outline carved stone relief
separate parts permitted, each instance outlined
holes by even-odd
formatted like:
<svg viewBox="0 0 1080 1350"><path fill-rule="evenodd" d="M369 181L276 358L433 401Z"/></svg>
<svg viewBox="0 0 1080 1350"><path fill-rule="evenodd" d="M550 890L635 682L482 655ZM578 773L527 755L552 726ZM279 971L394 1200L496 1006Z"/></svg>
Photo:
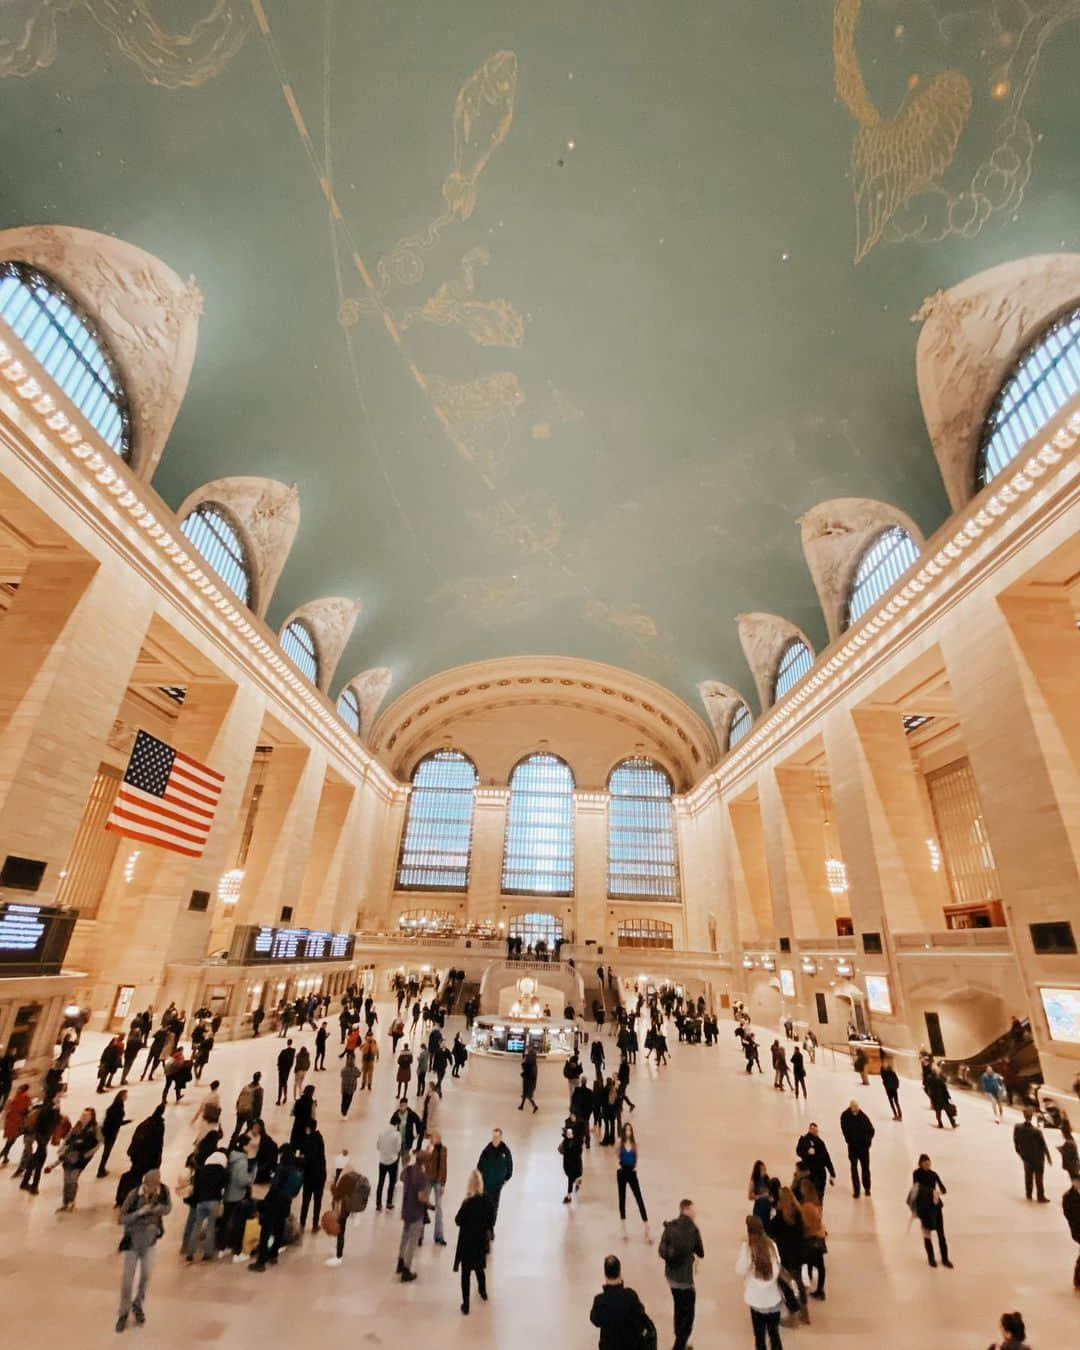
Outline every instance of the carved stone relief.
<svg viewBox="0 0 1080 1350"><path fill-rule="evenodd" d="M387 667L376 667L363 672L347 682L356 695L360 711L360 738L366 741L380 707L392 681L392 670Z"/></svg>
<svg viewBox="0 0 1080 1350"><path fill-rule="evenodd" d="M697 687L721 752L726 748L731 720L737 710L746 700L732 687L720 681L705 681L699 683Z"/></svg>
<svg viewBox="0 0 1080 1350"><path fill-rule="evenodd" d="M802 641L813 654L814 648L803 632L789 621L780 616L767 613L755 612L736 616L741 644L755 681L762 710L766 710L773 705L773 683L781 652L793 637Z"/></svg>
<svg viewBox="0 0 1080 1350"><path fill-rule="evenodd" d="M361 601L340 597L326 597L309 602L295 609L282 624L282 632L293 619L303 618L310 626L314 634L319 663L318 686L324 693L328 691L342 653L351 635L361 608Z"/></svg>
<svg viewBox="0 0 1080 1350"><path fill-rule="evenodd" d="M814 507L799 520L803 552L820 600L830 640L834 640L843 630L851 582L866 547L881 531L895 525L904 528L921 547L925 540L916 525L905 513L885 503L866 498L840 498L823 502Z"/></svg>
<svg viewBox="0 0 1080 1350"><path fill-rule="evenodd" d="M975 464L981 432L989 407L1020 353L1061 311L1080 301L1080 254L1033 256L990 269L927 298L912 320L923 324L916 348L917 382L925 420L952 509L959 510L974 496Z"/></svg>
<svg viewBox="0 0 1080 1350"><path fill-rule="evenodd" d="M20 261L38 267L65 289L93 321L113 356L132 407L132 469L141 480L149 481L159 460L188 386L195 353L203 297L192 277L185 281L158 259L125 241L82 229L56 226L30 226L0 232L0 260Z"/></svg>
<svg viewBox="0 0 1080 1350"><path fill-rule="evenodd" d="M212 501L226 507L241 531L253 568L251 609L260 617L264 617L292 546L300 522L300 507L297 484L287 485L271 479L251 476L237 476L211 481L190 493L179 509L177 518L182 519L201 502Z"/></svg>

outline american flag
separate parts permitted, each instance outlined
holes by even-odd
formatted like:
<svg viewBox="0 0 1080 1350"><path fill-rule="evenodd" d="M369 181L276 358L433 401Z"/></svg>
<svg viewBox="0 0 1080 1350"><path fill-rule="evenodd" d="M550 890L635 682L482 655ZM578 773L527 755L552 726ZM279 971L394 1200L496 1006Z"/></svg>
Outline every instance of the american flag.
<svg viewBox="0 0 1080 1350"><path fill-rule="evenodd" d="M108 830L191 857L202 857L224 782L223 776L140 729L137 735L128 765L106 824Z"/></svg>

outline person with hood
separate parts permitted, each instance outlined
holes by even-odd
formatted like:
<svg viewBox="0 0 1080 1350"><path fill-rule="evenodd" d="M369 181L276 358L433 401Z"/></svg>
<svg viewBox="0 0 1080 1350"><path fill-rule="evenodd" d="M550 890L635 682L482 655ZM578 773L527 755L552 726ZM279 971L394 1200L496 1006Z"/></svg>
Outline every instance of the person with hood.
<svg viewBox="0 0 1080 1350"><path fill-rule="evenodd" d="M215 1260L217 1226L229 1177L229 1160L220 1146L220 1133L211 1142L211 1149L195 1167L191 1194L188 1198L189 1212L182 1237L181 1251L189 1264L194 1262L196 1248L200 1245L204 1262Z"/></svg>
<svg viewBox="0 0 1080 1350"><path fill-rule="evenodd" d="M694 1283L694 1261L705 1257L692 1199L683 1199L680 1203L679 1214L675 1219L665 1222L658 1249L660 1256L664 1262L665 1277L672 1293L674 1330L674 1350L687 1350L694 1325L696 1294Z"/></svg>
<svg viewBox="0 0 1080 1350"><path fill-rule="evenodd" d="M489 1199L484 1193L484 1185L480 1172L475 1170L468 1175L465 1197L455 1217L458 1233L453 1269L460 1272L462 1300L461 1313L468 1315L470 1308L470 1291L471 1275L475 1274L478 1293L483 1301L488 1301L485 1272L487 1255L495 1223L495 1214Z"/></svg>
<svg viewBox="0 0 1080 1350"><path fill-rule="evenodd" d="M862 1112L857 1101L851 1100L847 1109L841 1113L840 1122L842 1134L847 1145L854 1196L860 1198L860 1172L862 1187L868 1197L871 1193L870 1151L875 1129L867 1114Z"/></svg>
<svg viewBox="0 0 1080 1350"><path fill-rule="evenodd" d="M1022 1122L1014 1127L1014 1150L1023 1162L1025 1193L1027 1200L1032 1200L1033 1185L1039 1203L1048 1203L1044 1187L1045 1162L1051 1158L1044 1135L1032 1122L1032 1109L1024 1109Z"/></svg>
<svg viewBox="0 0 1080 1350"><path fill-rule="evenodd" d="M106 1111L101 1126L103 1148L96 1174L99 1179L107 1175L107 1163L116 1141L119 1131L129 1120L125 1115L127 1090L122 1088L116 1094Z"/></svg>
<svg viewBox="0 0 1080 1350"><path fill-rule="evenodd" d="M141 1326L146 1322L144 1306L153 1264L153 1252L164 1231L163 1219L171 1212L171 1200L168 1189L161 1181L159 1169L153 1168L144 1173L137 1187L131 1190L120 1209L119 1221L124 1234L119 1247L124 1257L119 1310L116 1326L117 1333L125 1331L129 1314L133 1313L137 1324ZM139 1273L138 1287L133 1294L136 1269Z"/></svg>
<svg viewBox="0 0 1080 1350"><path fill-rule="evenodd" d="M293 1072L293 1095L294 1101L298 1099L303 1089L304 1079L311 1066L311 1055L306 1045L302 1045L296 1055Z"/></svg>
<svg viewBox="0 0 1080 1350"><path fill-rule="evenodd" d="M937 1266L933 1250L932 1237L936 1233L943 1267L952 1269L943 1222L943 1197L946 1192L946 1187L938 1174L932 1169L930 1156L922 1154L914 1171L908 1199L909 1208L920 1221L928 1263L932 1268Z"/></svg>
<svg viewBox="0 0 1080 1350"><path fill-rule="evenodd" d="M521 1100L518 1109L522 1111L526 1100L530 1103L535 1114L539 1110L534 1098L538 1075L538 1066L535 1050L530 1046L523 1056L520 1073L521 1077Z"/></svg>
<svg viewBox="0 0 1080 1350"><path fill-rule="evenodd" d="M477 1167L483 1181L483 1189L492 1211L492 1240L497 1219L502 1189L513 1176L513 1160L511 1152L503 1140L502 1129L494 1128L491 1139L481 1152L478 1160Z"/></svg>
<svg viewBox="0 0 1080 1350"><path fill-rule="evenodd" d="M150 1115L137 1125L128 1146L127 1153L131 1165L128 1171L121 1176L118 1183L116 1198L117 1205L122 1206L126 1197L131 1190L138 1186L144 1176L150 1171L160 1169L164 1143L164 1104L159 1103Z"/></svg>
<svg viewBox="0 0 1080 1350"><path fill-rule="evenodd" d="M88 1107L82 1113L61 1144L57 1160L46 1170L51 1171L58 1165L63 1169L62 1203L56 1212L68 1212L74 1209L79 1180L83 1171L100 1145L102 1137L94 1109Z"/></svg>
<svg viewBox="0 0 1080 1350"><path fill-rule="evenodd" d="M325 1143L313 1117L307 1124L299 1145L303 1158L303 1178L302 1199L299 1224L301 1231L305 1229L309 1207L312 1213L311 1232L318 1232L322 1209L322 1205L327 1176L327 1165Z"/></svg>
<svg viewBox="0 0 1080 1350"><path fill-rule="evenodd" d="M0 1166L6 1166L13 1146L23 1133L26 1120L31 1108L31 1099L29 1085L23 1082L8 1100L5 1108L3 1129L4 1146L0 1156Z"/></svg>
<svg viewBox="0 0 1080 1350"><path fill-rule="evenodd" d="M594 1299L590 1314L590 1322L600 1330L599 1350L637 1350L642 1344L647 1320L647 1314L636 1291L624 1285L620 1261L615 1255L607 1255L604 1260L604 1284L602 1290Z"/></svg>
<svg viewBox="0 0 1080 1350"><path fill-rule="evenodd" d="M262 1117L264 1090L261 1083L261 1072L255 1071L250 1082L241 1089L236 1101L237 1131L247 1127Z"/></svg>

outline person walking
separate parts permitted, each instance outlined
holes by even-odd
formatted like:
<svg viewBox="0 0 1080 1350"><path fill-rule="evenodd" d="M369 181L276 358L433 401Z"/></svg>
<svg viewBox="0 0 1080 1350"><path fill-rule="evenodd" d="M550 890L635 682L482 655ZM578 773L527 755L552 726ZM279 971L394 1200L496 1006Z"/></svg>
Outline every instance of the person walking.
<svg viewBox="0 0 1080 1350"><path fill-rule="evenodd" d="M865 1052L860 1046L855 1050L852 1061L855 1071L859 1074L862 1085L868 1085L867 1067L868 1061Z"/></svg>
<svg viewBox="0 0 1080 1350"><path fill-rule="evenodd" d="M885 1060L882 1064L880 1075L881 1080L894 1120L900 1121L903 1119L899 1099L899 1078L891 1061Z"/></svg>
<svg viewBox="0 0 1080 1350"><path fill-rule="evenodd" d="M150 1115L136 1126L127 1149L130 1167L120 1178L117 1185L116 1204L121 1207L130 1190L136 1188L147 1173L160 1169L164 1144L164 1104L158 1104Z"/></svg>
<svg viewBox="0 0 1080 1350"><path fill-rule="evenodd" d="M315 1042L314 1068L316 1072L325 1070L325 1062L326 1050L329 1034L326 1021L322 1021L315 1035Z"/></svg>
<svg viewBox="0 0 1080 1350"><path fill-rule="evenodd" d="M511 1152L503 1140L502 1130L496 1127L492 1132L491 1139L481 1152L477 1164L477 1168L483 1180L484 1194L490 1204L492 1212L492 1241L498 1215L502 1189L511 1180L513 1173L513 1160Z"/></svg>
<svg viewBox="0 0 1080 1350"><path fill-rule="evenodd" d="M538 1066L535 1050L530 1046L526 1051L523 1057L520 1071L522 1096L518 1109L522 1111L526 1100L530 1103L535 1114L539 1110L534 1098L538 1075Z"/></svg>
<svg viewBox="0 0 1080 1350"><path fill-rule="evenodd" d="M137 1324L141 1326L146 1322L145 1302L152 1270L154 1249L164 1232L164 1219L171 1211L171 1199L168 1189L161 1180L159 1171L155 1168L144 1173L137 1187L128 1194L120 1210L119 1222L124 1231L120 1246L123 1256L121 1291L116 1330L119 1334L126 1329L128 1318L133 1312ZM136 1270L139 1277L135 1287Z"/></svg>
<svg viewBox="0 0 1080 1350"><path fill-rule="evenodd" d="M242 1088L236 1100L237 1131L250 1125L262 1117L264 1090L261 1083L261 1073L257 1071L253 1073L251 1081Z"/></svg>
<svg viewBox="0 0 1080 1350"><path fill-rule="evenodd" d="M808 1296L823 1301L826 1297L825 1289L826 1273L824 1258L827 1252L827 1231L824 1225L820 1194L811 1180L803 1183L800 1207L803 1223L805 1265L810 1276L816 1275L816 1285Z"/></svg>
<svg viewBox="0 0 1080 1350"><path fill-rule="evenodd" d="M1078 1245L1078 1252L1073 1274L1073 1286L1075 1290L1080 1290L1080 1175L1071 1177L1071 1185L1065 1192L1062 1199L1062 1209L1072 1238Z"/></svg>
<svg viewBox="0 0 1080 1350"><path fill-rule="evenodd" d="M952 1101L948 1086L943 1076L936 1072L930 1075L926 1085L927 1093L936 1118L937 1128L944 1128L942 1121L942 1112L946 1114L953 1129L957 1129L956 1108Z"/></svg>
<svg viewBox="0 0 1080 1350"><path fill-rule="evenodd" d="M189 1264L194 1262L196 1248L201 1245L203 1261L214 1261L216 1253L216 1241L218 1222L229 1178L229 1163L227 1155L217 1144L221 1137L218 1133L214 1138L212 1151L195 1167L191 1194L188 1198L189 1211L181 1241L181 1252Z"/></svg>
<svg viewBox="0 0 1080 1350"><path fill-rule="evenodd" d="M746 1218L747 1235L740 1248L735 1265L735 1273L744 1279L744 1300L749 1308L754 1336L755 1350L771 1350L783 1350L779 1327L782 1299L779 1281L781 1260L776 1244L768 1237L760 1220L752 1215Z"/></svg>
<svg viewBox="0 0 1080 1350"><path fill-rule="evenodd" d="M673 1303L674 1342L673 1350L687 1350L693 1329L696 1304L696 1293L694 1283L694 1259L704 1259L704 1250L692 1200L684 1198L680 1203L678 1217L665 1223L658 1250L664 1263L665 1277L671 1291Z"/></svg>
<svg viewBox="0 0 1080 1350"><path fill-rule="evenodd" d="M324 1139L313 1117L306 1124L299 1146L303 1161L303 1172L302 1197L299 1224L302 1233L305 1229L309 1208L312 1214L311 1231L315 1234L319 1229L323 1198L327 1176L327 1163Z"/></svg>
<svg viewBox="0 0 1080 1350"><path fill-rule="evenodd" d="M411 1282L418 1277L411 1267L421 1238L428 1208L428 1179L418 1153L405 1154L406 1164L402 1173L402 1232L396 1271L402 1283Z"/></svg>
<svg viewBox="0 0 1080 1350"><path fill-rule="evenodd" d="M12 1147L23 1134L26 1120L31 1108L31 1098L29 1085L23 1082L8 1100L5 1108L3 1129L4 1146L0 1156L0 1166L7 1166Z"/></svg>
<svg viewBox="0 0 1080 1350"><path fill-rule="evenodd" d="M284 1105L288 1099L288 1082L296 1057L292 1039L288 1037L286 1045L277 1055L277 1062L278 1085L276 1105Z"/></svg>
<svg viewBox="0 0 1080 1350"><path fill-rule="evenodd" d="M806 1258L805 1224L800 1207L789 1187L779 1186L775 1210L771 1218L765 1225L765 1230L776 1246L783 1269L795 1283L798 1293L798 1308L802 1322L810 1322L807 1307L807 1292L802 1273ZM789 1289L781 1285L781 1293L790 1308L793 1298Z"/></svg>
<svg viewBox="0 0 1080 1350"><path fill-rule="evenodd" d="M379 1050L376 1038L369 1032L359 1047L361 1068L360 1077L360 1090L372 1090L373 1073L376 1061L379 1057Z"/></svg>
<svg viewBox="0 0 1080 1350"><path fill-rule="evenodd" d="M625 1231L626 1211L626 1193L628 1188L634 1196L645 1231L645 1240L650 1240L648 1226L648 1215L642 1195L637 1169L639 1160L639 1151L633 1127L628 1121L621 1129L619 1140L618 1167L616 1178L620 1221Z"/></svg>
<svg viewBox="0 0 1080 1350"><path fill-rule="evenodd" d="M140 1077L140 1081L146 1080L153 1081L154 1072L161 1061L167 1040L170 1038L170 1032L163 1025L154 1034L150 1041L146 1059Z"/></svg>
<svg viewBox="0 0 1080 1350"><path fill-rule="evenodd" d="M604 1282L601 1292L594 1298L589 1321L600 1330L599 1350L640 1350L648 1330L655 1331L640 1299L635 1290L624 1285L620 1261L615 1255L607 1255L603 1262Z"/></svg>
<svg viewBox="0 0 1080 1350"><path fill-rule="evenodd" d="M979 1080L979 1088L990 1102L994 1121L998 1124L1002 1123L1003 1113L1004 1081L991 1064L987 1064Z"/></svg>
<svg viewBox="0 0 1080 1350"><path fill-rule="evenodd" d="M436 1246L446 1246L442 1202L447 1176L447 1150L437 1129L432 1129L425 1134L425 1146L418 1156L427 1176L428 1186L429 1208L432 1212L434 1229L433 1240Z"/></svg>
<svg viewBox="0 0 1080 1350"><path fill-rule="evenodd" d="M82 1113L74 1126L65 1137L61 1144L57 1160L46 1170L51 1171L57 1166L61 1166L63 1171L62 1202L56 1212L68 1212L74 1209L79 1180L83 1171L100 1145L102 1137L94 1109L88 1107Z"/></svg>
<svg viewBox="0 0 1080 1350"><path fill-rule="evenodd" d="M357 1089L357 1085L360 1074L356 1067L355 1056L352 1052L346 1052L345 1061L340 1071L341 1095L341 1113L342 1119L346 1118L354 1095Z"/></svg>
<svg viewBox="0 0 1080 1350"><path fill-rule="evenodd" d="M398 1057L396 1079L397 1086L396 1093L397 1100L406 1101L408 1094L409 1084L411 1080L413 1059L412 1051L408 1043L405 1043L401 1052Z"/></svg>
<svg viewBox="0 0 1080 1350"><path fill-rule="evenodd" d="M1032 1122L1033 1113L1031 1109L1023 1109L1023 1120L1014 1127L1014 1150L1023 1162L1025 1194L1028 1201L1032 1199L1033 1185L1038 1203L1048 1203L1044 1187L1044 1173L1046 1161L1051 1157L1043 1132Z"/></svg>
<svg viewBox="0 0 1080 1350"><path fill-rule="evenodd" d="M383 1208L384 1184L387 1184L387 1210L393 1210L394 1194L402 1151L402 1135L392 1116L390 1123L377 1137L376 1146L378 1158L378 1177L376 1195L376 1211L381 1212Z"/></svg>
<svg viewBox="0 0 1080 1350"><path fill-rule="evenodd" d="M806 1072L805 1061L802 1051L796 1043L791 1055L790 1065L794 1083L794 1095L797 1101L801 1091L804 1102L807 1098L806 1083Z"/></svg>
<svg viewBox="0 0 1080 1350"><path fill-rule="evenodd" d="M260 1225L259 1241L254 1259L248 1268L249 1273L264 1273L268 1264L277 1264L293 1199L301 1191L303 1182L301 1158L290 1144L282 1145L268 1191L258 1206Z"/></svg>
<svg viewBox="0 0 1080 1350"><path fill-rule="evenodd" d="M332 1212L336 1223L336 1232L332 1233L336 1240L335 1255L324 1262L329 1267L341 1266L343 1257L347 1223L352 1214L362 1212L367 1206L370 1197L371 1187L367 1178L353 1169L345 1157L345 1165L337 1170L331 1189Z"/></svg>
<svg viewBox="0 0 1080 1350"><path fill-rule="evenodd" d="M293 1070L293 1097L294 1101L300 1097L306 1075L311 1066L311 1055L306 1045L302 1045L296 1055Z"/></svg>
<svg viewBox="0 0 1080 1350"><path fill-rule="evenodd" d="M34 1195L38 1195L40 1179L43 1172L50 1143L59 1143L62 1114L54 1098L46 1097L39 1106L32 1108L26 1119L26 1140L23 1157L15 1174L16 1178L22 1172L20 1188Z"/></svg>
<svg viewBox="0 0 1080 1350"><path fill-rule="evenodd" d="M121 1086L126 1085L131 1071L137 1058L145 1043L140 1023L134 1021L127 1036L124 1047L122 1067Z"/></svg>
<svg viewBox="0 0 1080 1350"><path fill-rule="evenodd" d="M805 1135L801 1136L796 1145L796 1155L809 1175L821 1202L824 1197L827 1178L830 1184L835 1183L836 1172L829 1151L816 1122L811 1122Z"/></svg>
<svg viewBox="0 0 1080 1350"><path fill-rule="evenodd" d="M938 1174L932 1169L930 1156L921 1154L914 1172L908 1198L909 1208L920 1221L928 1265L936 1267L932 1238L936 1232L942 1266L952 1269L943 1222L943 1197L946 1192L946 1187Z"/></svg>
<svg viewBox="0 0 1080 1350"><path fill-rule="evenodd" d="M487 1301L486 1274L486 1260L495 1224L495 1213L489 1199L484 1193L484 1185L480 1171L473 1170L467 1180L465 1197L455 1217L458 1234L453 1269L460 1272L462 1301L461 1312L467 1316L470 1309L470 1292L471 1276L475 1274L478 1294L483 1301Z"/></svg>
<svg viewBox="0 0 1080 1350"><path fill-rule="evenodd" d="M124 1052L124 1039L120 1036L115 1036L109 1040L103 1050L99 1060L97 1092L102 1093L111 1087L113 1076L122 1068Z"/></svg>
<svg viewBox="0 0 1080 1350"><path fill-rule="evenodd" d="M871 1191L870 1150L875 1131L872 1121L860 1108L857 1101L852 1100L840 1118L841 1130L847 1145L854 1196L860 1198L860 1173L862 1188L869 1198Z"/></svg>
<svg viewBox="0 0 1080 1350"><path fill-rule="evenodd" d="M570 1113L564 1122L558 1150L562 1158L563 1171L566 1178L566 1192L563 1198L563 1204L572 1204L573 1194L580 1187L583 1169L582 1162L586 1130L583 1124Z"/></svg>

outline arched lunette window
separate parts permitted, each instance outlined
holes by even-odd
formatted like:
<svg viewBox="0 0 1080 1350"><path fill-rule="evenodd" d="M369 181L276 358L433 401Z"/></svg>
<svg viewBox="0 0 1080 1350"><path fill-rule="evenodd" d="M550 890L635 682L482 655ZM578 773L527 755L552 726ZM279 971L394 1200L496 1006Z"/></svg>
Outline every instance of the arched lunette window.
<svg viewBox="0 0 1080 1350"><path fill-rule="evenodd" d="M553 951L556 943L563 939L563 925L561 919L554 914L542 912L530 912L515 916L509 922L508 933L510 937L521 938L525 947L531 946L535 948L538 941L542 940L546 943L549 954Z"/></svg>
<svg viewBox="0 0 1080 1350"><path fill-rule="evenodd" d="M919 558L919 548L908 532L900 526L891 526L876 536L865 549L855 570L848 597L846 627L850 626L882 598Z"/></svg>
<svg viewBox="0 0 1080 1350"><path fill-rule="evenodd" d="M784 648L780 658L774 683L774 701L779 700L812 670L814 659L813 654L804 642L796 638L790 640Z"/></svg>
<svg viewBox="0 0 1080 1350"><path fill-rule="evenodd" d="M1020 453L1024 447L1080 390L1080 306L1055 321L1024 350L993 402L986 419L976 461L976 490L981 489L1005 469Z"/></svg>
<svg viewBox="0 0 1080 1350"><path fill-rule="evenodd" d="M347 686L342 691L337 700L337 711L342 720L356 735L360 735L361 725L360 709L357 695L351 687Z"/></svg>
<svg viewBox="0 0 1080 1350"><path fill-rule="evenodd" d="M280 635L280 642L283 652L312 684L318 684L319 664L314 635L309 625L302 619L291 620Z"/></svg>
<svg viewBox="0 0 1080 1350"><path fill-rule="evenodd" d="M572 895L574 888L574 783L570 768L563 760L549 753L536 753L521 761L511 773L502 877L503 893Z"/></svg>
<svg viewBox="0 0 1080 1350"><path fill-rule="evenodd" d="M180 526L181 533L189 540L229 589L245 604L250 602L252 569L241 534L225 508L216 503L207 501L200 504L185 517Z"/></svg>
<svg viewBox="0 0 1080 1350"><path fill-rule="evenodd" d="M34 267L14 260L0 262L0 316L109 448L128 461L131 456L131 424L129 403L113 356L87 316L57 282Z"/></svg>
<svg viewBox="0 0 1080 1350"><path fill-rule="evenodd" d="M442 749L427 755L414 768L396 881L399 889L445 890L464 891L468 887L471 851L475 787L478 781L477 769L468 757L456 750Z"/></svg>
<svg viewBox="0 0 1080 1350"><path fill-rule="evenodd" d="M727 750L731 749L748 733L751 728L753 718L749 708L746 704L740 704L734 713L729 724L727 742Z"/></svg>
<svg viewBox="0 0 1080 1350"><path fill-rule="evenodd" d="M617 942L619 947L673 949L673 925L660 920L646 919L631 919L618 922L617 928Z"/></svg>
<svg viewBox="0 0 1080 1350"><path fill-rule="evenodd" d="M648 758L634 756L619 763L609 776L608 891L611 896L674 900L678 898L678 871L672 800L673 783L665 770Z"/></svg>

